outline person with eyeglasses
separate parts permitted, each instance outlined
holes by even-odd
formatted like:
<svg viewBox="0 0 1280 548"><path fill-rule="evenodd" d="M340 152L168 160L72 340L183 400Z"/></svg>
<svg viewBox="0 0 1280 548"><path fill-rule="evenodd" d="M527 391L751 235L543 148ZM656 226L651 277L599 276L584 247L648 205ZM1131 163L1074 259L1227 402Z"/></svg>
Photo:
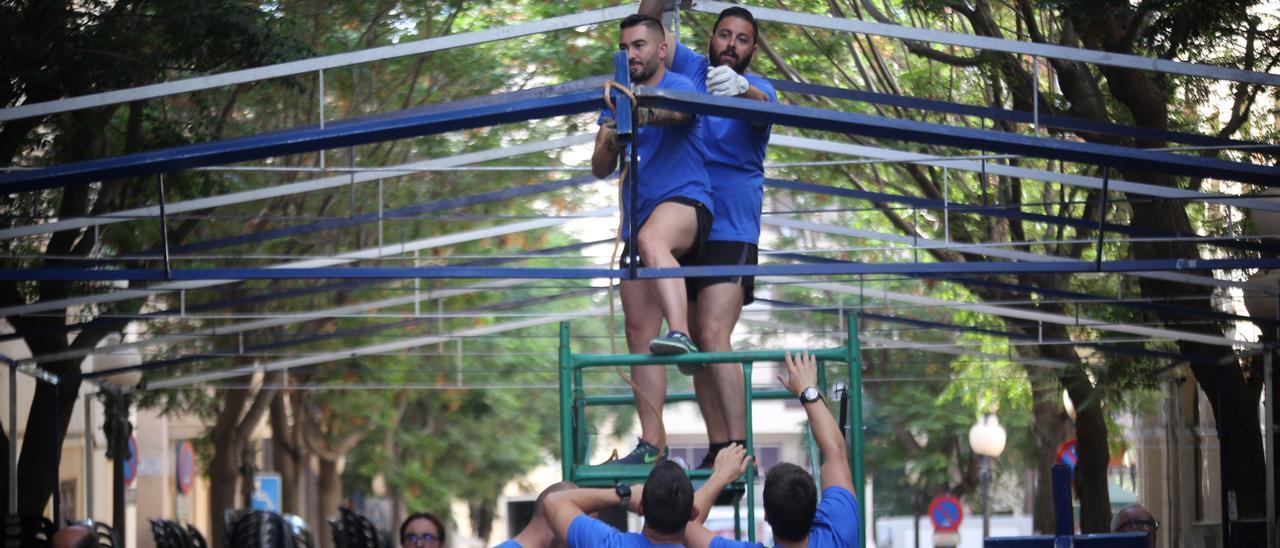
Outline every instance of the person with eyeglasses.
<svg viewBox="0 0 1280 548"><path fill-rule="evenodd" d="M419 512L411 515L403 522L400 528L401 545L406 548L427 546L431 547L444 546L446 541L446 531L441 520L429 512Z"/></svg>
<svg viewBox="0 0 1280 548"><path fill-rule="evenodd" d="M1133 504L1123 508L1116 513L1112 521L1112 531L1117 533L1136 532L1146 532L1148 539L1148 547L1156 547L1156 537L1160 524L1146 508L1138 504Z"/></svg>

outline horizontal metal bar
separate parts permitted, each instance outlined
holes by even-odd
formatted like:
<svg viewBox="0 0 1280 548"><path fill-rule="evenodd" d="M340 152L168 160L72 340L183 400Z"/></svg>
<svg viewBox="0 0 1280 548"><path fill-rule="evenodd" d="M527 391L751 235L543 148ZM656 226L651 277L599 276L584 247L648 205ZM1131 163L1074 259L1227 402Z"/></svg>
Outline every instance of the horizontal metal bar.
<svg viewBox="0 0 1280 548"><path fill-rule="evenodd" d="M580 312L508 322L457 331L447 335L433 335L405 340L346 349L323 355L294 358L259 364L229 368L223 370L186 375L147 383L145 389L156 389L171 388L250 375L260 372L266 373L366 356L383 354L445 342L458 338L486 335L528 328L605 312L605 307Z"/></svg>
<svg viewBox="0 0 1280 548"><path fill-rule="evenodd" d="M120 178L135 177L186 169L393 140L585 112L601 108L604 104L601 91L576 91L550 96L484 105L452 108L447 104L423 110L417 109L360 119L326 124L323 128L310 127L178 147L0 175L0 194L39 190Z"/></svg>
<svg viewBox="0 0 1280 548"><path fill-rule="evenodd" d="M612 406L633 405L636 398L632 395L618 394L616 395L587 396L580 399L586 406ZM753 390L752 398L756 400L780 400L793 398L796 396L785 390ZM696 401L696 394L691 392L685 393L669 393L666 398L665 403L672 403Z"/></svg>
<svg viewBox="0 0 1280 548"><path fill-rule="evenodd" d="M568 218L555 218L526 221L433 237L414 241L371 248L340 254L331 259L313 259L283 263L253 270L321 268L389 255L401 254L513 233L561 225L572 220ZM147 297L157 294L186 289L200 289L233 283L239 279L209 277L202 280L189 279L159 284L143 289L122 290L106 293L31 303L0 308L0 317L13 315L65 310L69 306L107 303ZM578 214L580 218L598 217L616 214L616 208L602 208ZM9 272L18 275L22 270L8 271L0 269L0 277ZM111 271L104 270L93 270L96 277Z"/></svg>
<svg viewBox="0 0 1280 548"><path fill-rule="evenodd" d="M1174 314L1211 319L1215 321L1248 321L1268 326L1280 325L1280 321L1267 318L1256 318L1242 315L1175 305L1167 302L1152 302L1152 299L1118 299L1114 297L1104 297L1085 293L1004 282L996 280L965 277L938 276L927 274L918 274L913 277L951 282L968 287L995 289L1069 300L1058 304L1090 303L1115 305L1155 312L1161 315ZM806 262L845 263L851 262L837 259L814 257L791 253L778 254L778 258ZM1199 295L1195 298L1208 298L1203 295ZM1154 273L1142 273L1148 275Z"/></svg>
<svg viewBox="0 0 1280 548"><path fill-rule="evenodd" d="M998 152L1106 166L1212 178L1275 186L1280 185L1280 171L1274 167L1108 145L1022 135L980 129L960 127L814 108L659 89L643 89L636 93L642 104L686 112L878 138Z"/></svg>
<svg viewBox="0 0 1280 548"><path fill-rule="evenodd" d="M933 156L903 151L785 135L772 135L770 146L780 146L893 161L915 163L941 168L1057 183L1082 188L1102 190L1102 178L1010 166L988 162L984 166L982 162L967 160L940 160ZM1118 180L1113 178L1110 182L1110 191L1167 199L1188 200L1276 212L1280 212L1280 202L1259 198L1224 196L1180 189Z"/></svg>
<svg viewBox="0 0 1280 548"><path fill-rule="evenodd" d="M1182 340L1227 347L1262 348L1263 344L1192 332L1107 322L1082 315L1076 316L1003 306L996 306L979 303L962 303L929 297L845 284L821 282L808 282L799 278L780 277L766 280L770 282L790 283L799 287L854 296L864 300L875 300L904 303L925 307L947 307L951 309L1031 321L1125 333L1134 335L1174 340Z"/></svg>
<svg viewBox="0 0 1280 548"><path fill-rule="evenodd" d="M786 353L810 352L820 361L844 362L847 356L847 349L841 348L815 350L809 349L753 351L693 353L670 356L662 356L634 354L616 355L588 354L572 354L571 364L576 369L580 369L609 366L673 365L753 362L780 362L784 360Z"/></svg>
<svg viewBox="0 0 1280 548"><path fill-rule="evenodd" d="M706 266L638 269L639 279L739 276L798 275L817 276L875 274L940 274L1077 273L1123 273L1198 270L1263 269L1280 268L1280 258L1247 258L1243 259L1164 259L1103 261L1098 269L1093 261L1001 261L954 263L950 262L864 263L783 265ZM343 267L178 269L171 272L170 280L182 282L199 282L216 281L220 284L238 280L305 279L451 279L463 278L600 279L625 277L628 271L624 269L592 268L500 268L443 266L439 267ZM0 281L68 280L92 281L129 280L153 281L165 279L164 270L146 269L93 270L55 268L0 270Z"/></svg>
<svg viewBox="0 0 1280 548"><path fill-rule="evenodd" d="M151 361L136 365L99 372L84 374L85 378L105 377L132 370L145 371L170 368L179 365L223 357L227 355L245 355L313 343L359 336L371 336L387 330L402 330L426 323L433 319L429 317L413 317L394 322L368 324L353 328L318 335L308 334L291 338L283 338L230 350L197 353L167 359ZM481 311L487 311L534 305L599 291L604 288L587 288L577 291L560 293L555 295L500 303L475 309ZM501 285L495 284L491 289L499 289ZM504 280L507 285L516 285ZM468 291L457 294L471 293ZM104 354L111 353L99 351Z"/></svg>
<svg viewBox="0 0 1280 548"><path fill-rule="evenodd" d="M624 465L620 464L592 465L574 464L571 478L579 486L590 486L595 485L610 486L620 482L632 482L638 484L643 483L653 469L653 465ZM686 475L692 480L704 480L710 477L711 470L702 469L686 470Z"/></svg>
<svg viewBox="0 0 1280 548"><path fill-rule="evenodd" d="M527 142L499 148L409 163L394 167L400 168L401 172L385 172L381 174L359 174L348 176L335 176L167 204L166 209L169 214L180 214L255 201L275 198L375 181L382 179L412 175L422 168L463 165L558 149L593 142L594 134L584 133L578 135L544 141ZM118 211L92 217L78 217L46 223L0 230L0 240L95 226L102 226L144 218L154 218L160 213L157 206Z"/></svg>
<svg viewBox="0 0 1280 548"><path fill-rule="evenodd" d="M944 210L954 214L973 214L1092 230L1096 229L1097 221L1083 219L1026 212L1018 204L1013 207L976 205L912 196L907 196L810 183L801 181L765 178L765 186L769 188L782 189L858 199L887 204L904 204L916 209ZM1181 235L1140 227L1110 223L1103 223L1107 231L1131 236L1187 238L1222 247L1259 251L1266 251L1280 255L1280 245L1267 242L1244 241L1237 238L1221 238L1207 239L1198 235ZM966 244L958 242L942 242L962 250ZM1010 246L1026 242L1009 242Z"/></svg>
<svg viewBox="0 0 1280 548"><path fill-rule="evenodd" d="M1064 263L1076 261L1069 258L1029 252L1006 248L999 244L963 244L841 226L830 225L773 217L762 218L762 223L771 226L840 235L849 237L899 243L910 247L897 248L905 251L916 250L949 250L961 253L1024 262L1057 262ZM1176 281L1212 287L1230 287L1233 282L1226 280L1220 280L1211 276L1197 276L1181 273ZM1136 271L1126 273L1132 276L1161 279L1169 279L1169 273Z"/></svg>
<svg viewBox="0 0 1280 548"><path fill-rule="evenodd" d="M777 79L769 79L777 91L813 95L885 105L889 106L1028 124L1037 123L1046 126L1078 132L1121 136L1145 140L1172 142L1232 149L1247 147L1252 151L1273 153L1280 150L1280 145L1221 138L1216 136L1154 129L1066 116L1040 115L1030 112L988 107L867 91L841 88Z"/></svg>
<svg viewBox="0 0 1280 548"><path fill-rule="evenodd" d="M157 84L45 102L29 104L0 110L0 122L155 98L325 70L449 49L611 21L636 13L634 6L618 6L537 21L432 38L351 52Z"/></svg>
<svg viewBox="0 0 1280 548"><path fill-rule="evenodd" d="M1177 74L1271 86L1280 86L1280 74L1270 74L1217 66L1167 60L1124 54L1054 45L984 37L967 34L917 28L859 20L814 15L754 6L750 6L754 18L763 21L785 23L823 29L978 49L1074 61L1160 73ZM699 0L693 9L706 13L717 13L737 4L708 0Z"/></svg>

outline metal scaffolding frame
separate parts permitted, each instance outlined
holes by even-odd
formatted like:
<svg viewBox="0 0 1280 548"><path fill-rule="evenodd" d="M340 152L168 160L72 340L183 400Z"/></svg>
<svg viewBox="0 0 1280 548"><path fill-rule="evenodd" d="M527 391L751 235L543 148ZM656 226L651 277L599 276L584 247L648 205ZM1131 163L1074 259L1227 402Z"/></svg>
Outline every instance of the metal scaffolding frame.
<svg viewBox="0 0 1280 548"><path fill-rule="evenodd" d="M462 287L441 288L284 317L266 318L161 335L127 344L34 357L23 362L22 371L41 377L38 362L134 349L152 349L349 314L407 306L485 291L514 289L540 279L643 278L758 274L762 283L784 284L859 299L858 310L873 318L868 301L896 306L958 310L1029 322L1124 334L1146 341L1190 341L1249 352L1265 350L1262 344L1167 327L1111 323L1086 316L1049 313L1011 305L947 300L872 287L794 277L890 274L975 285L1000 283L984 276L1014 272L1122 273L1208 287L1276 293L1274 287L1189 273L1184 271L1279 268L1274 241L1218 239L1205 244L1269 254L1261 258L1105 260L1101 255L1107 232L1134 241L1146 238L1187 239L1190 235L1147 234L1099 220L1096 261L1080 261L994 245L958 244L948 237L928 239L766 215L762 223L776 228L898 244L904 252L945 250L1003 260L990 262L873 264L800 258L797 264L732 267L620 270L597 266L577 268L494 267L488 262L449 267L336 267L494 237L561 226L576 219L616 215L614 207L587 211L571 217L535 219L395 244L371 248L253 268L170 269L170 255L259 242L549 192L591 183L583 177L412 206L356 216L164 248L165 269L113 269L104 267L107 257L80 268L0 271L0 280L148 280L162 282L148 287L0 308L0 316L43 313L217 287L251 279L354 278L358 287L384 279L501 278ZM1104 211L1109 192L1280 213L1280 202L1258 197L1222 195L1000 164L992 153L1089 164L1110 170L1128 167L1269 186L1280 185L1280 172L1273 166L1041 137L1039 126L1274 154L1276 145L1052 116L779 81L779 90L1030 124L1038 131L1032 136L801 107L651 90L637 92L641 104L882 139L981 151L981 156L939 158L915 152L775 134L772 145L888 162L910 162L947 170L1018 178L1102 191ZM40 169L19 169L0 174L0 193L29 192L122 177L164 176L171 171L208 168L238 162L599 110L603 77L591 79L352 120L326 122L320 103L320 128L301 128ZM325 70L618 20L636 11L632 4L544 20L335 55L0 110L0 122L138 101L314 72L322 90ZM312 180L172 203L109 213L0 230L0 239L22 238L172 215L419 174L432 170L496 168L474 164L582 145L594 140L589 133L395 166L317 170L325 176ZM1146 71L1280 87L1280 75L1221 67L752 7L758 20L849 33L1009 53L1039 62L1042 57ZM548 313L476 327L167 378L149 383L148 389L178 388L242 376L391 353L471 337L480 337L604 314L604 307L573 313ZM864 336L874 348L915 350L1046 367L1064 367L1066 363L983 353L961 344L918 344ZM944 201L940 208L947 213L1005 216L1092 229L1079 221ZM1014 344L1072 344L1105 352L1122 351L1122 342L1049 341L989 332ZM1071 294L1080 302L1158 308L1178 312L1180 306ZM145 363L141 370L228 356L224 351ZM880 315L882 321L914 322L920 328L965 332L966 326ZM340 332L335 337L353 336L424 321L417 317L400 322ZM1185 308L1180 312L1232 322L1248 318ZM734 4L700 0L693 9L714 14ZM770 187L822 191L803 182L770 180ZM269 348L301 345L324 338L295 337ZM940 206L902 195L913 209ZM832 195L872 200L873 196L828 189ZM1155 358L1178 361L1175 355L1137 348ZM1016 291L1034 293L1039 289L1008 284ZM247 165L236 169L271 171Z"/></svg>

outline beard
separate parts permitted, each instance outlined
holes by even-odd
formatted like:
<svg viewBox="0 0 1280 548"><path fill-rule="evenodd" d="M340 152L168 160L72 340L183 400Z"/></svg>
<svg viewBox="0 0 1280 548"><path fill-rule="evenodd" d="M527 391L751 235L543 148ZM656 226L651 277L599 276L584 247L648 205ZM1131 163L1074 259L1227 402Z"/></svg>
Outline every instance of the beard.
<svg viewBox="0 0 1280 548"><path fill-rule="evenodd" d="M642 61L639 63L630 63L629 68L630 78L632 82L639 82L646 81L652 77L657 71L657 57L646 62Z"/></svg>
<svg viewBox="0 0 1280 548"><path fill-rule="evenodd" d="M748 54L744 57L739 55L735 48L726 48L719 52L711 51L709 57L712 66L728 65L736 72L740 74L744 74L750 63L754 54Z"/></svg>

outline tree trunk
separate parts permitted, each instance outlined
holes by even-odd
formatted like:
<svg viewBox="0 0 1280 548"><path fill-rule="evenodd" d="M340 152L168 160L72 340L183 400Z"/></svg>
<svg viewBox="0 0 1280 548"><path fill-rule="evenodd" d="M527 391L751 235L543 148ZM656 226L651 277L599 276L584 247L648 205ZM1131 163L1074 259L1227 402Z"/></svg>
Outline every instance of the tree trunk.
<svg viewBox="0 0 1280 548"><path fill-rule="evenodd" d="M1056 449L1073 435L1073 426L1061 403L1061 386L1051 371L1038 367L1027 367L1027 374L1031 386L1033 422L1031 429L1034 445L1034 468L1036 479L1034 494L1033 529L1037 534L1054 534L1055 522L1052 489L1052 467L1056 462Z"/></svg>
<svg viewBox="0 0 1280 548"><path fill-rule="evenodd" d="M495 514L496 502L496 498L492 496L487 495L478 503L473 503L469 504L469 509L470 517L474 534L488 545Z"/></svg>
<svg viewBox="0 0 1280 548"><path fill-rule="evenodd" d="M250 400L250 392L246 390L229 390L224 392L223 405L214 424L211 436L214 453L208 471L210 479L209 509L212 520L210 546L222 546L225 533L223 523L225 511L236 508L237 483L241 473L242 455L252 432L271 404L277 392L272 390L259 391L253 398L251 404L245 409ZM273 383L277 374L268 374L263 383ZM238 358L235 363L240 366L249 363L248 358Z"/></svg>
<svg viewBox="0 0 1280 548"><path fill-rule="evenodd" d="M1177 344L1181 353L1198 361L1190 367L1216 416L1225 411L1227 420L1218 434L1223 453L1222 465L1229 471L1228 485L1222 486L1234 493L1240 519L1259 518L1265 514L1265 482L1259 480L1266 473L1260 421L1256 420L1261 393L1261 379L1245 380L1245 370L1233 356L1232 348L1181 341ZM1185 208L1139 203L1133 205L1134 225L1161 231L1193 234ZM1178 242L1157 244L1134 244L1131 248L1136 259L1147 259L1173 254L1179 257L1199 257L1199 251L1195 244ZM1169 298L1203 290L1192 286L1142 277L1140 284L1144 297L1158 299ZM1128 180L1173 186L1166 178L1140 172L1126 173ZM1221 336L1222 329L1215 325L1186 325L1184 330ZM1182 306L1215 311L1207 294L1204 299L1179 301ZM1218 365L1218 360L1229 359L1227 365Z"/></svg>
<svg viewBox="0 0 1280 548"><path fill-rule="evenodd" d="M337 515L342 496L341 476L337 460L327 459L322 456L318 458L319 464L319 498L321 509L321 515L326 517ZM323 548L332 548L332 532L327 520L323 518L324 524L312 528L318 535L319 545Z"/></svg>
<svg viewBox="0 0 1280 548"><path fill-rule="evenodd" d="M209 493L210 523L210 546L224 546L224 537L225 533L224 520L225 512L236 507L237 483L239 479L239 462L240 448L215 444L214 456L210 462L208 472L210 483Z"/></svg>
<svg viewBox="0 0 1280 548"><path fill-rule="evenodd" d="M1108 489L1107 472L1110 459L1107 438L1107 429L1105 412L1088 378L1082 372L1075 375L1066 375L1059 378L1078 409L1075 423L1078 457L1075 472L1074 488L1080 501L1080 529L1083 534L1110 533L1111 508Z"/></svg>
<svg viewBox="0 0 1280 548"><path fill-rule="evenodd" d="M287 403L284 397L277 397L272 402L270 414L273 448L273 467L281 477L282 499L282 509L286 513L302 516L306 512L301 503L300 487L302 467L305 463L301 445L294 442L296 423L289 421Z"/></svg>

